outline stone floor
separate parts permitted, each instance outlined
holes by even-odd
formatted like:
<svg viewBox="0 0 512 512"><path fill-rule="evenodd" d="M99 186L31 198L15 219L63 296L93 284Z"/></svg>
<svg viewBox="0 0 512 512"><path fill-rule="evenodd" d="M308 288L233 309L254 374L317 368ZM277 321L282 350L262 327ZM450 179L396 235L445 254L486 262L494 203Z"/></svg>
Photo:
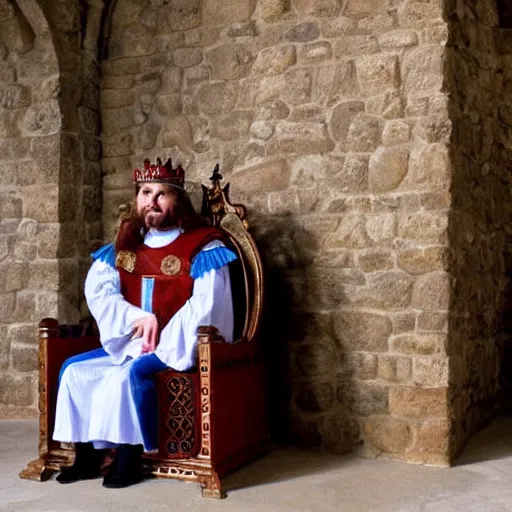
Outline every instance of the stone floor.
<svg viewBox="0 0 512 512"><path fill-rule="evenodd" d="M110 511L122 512L178 510L184 512L194 511L251 512L295 511L314 512L512 512L512 417L503 417L498 419L473 439L454 468L444 469L415 466L383 460L365 460L352 455L336 456L293 449L277 449L264 458L228 477L224 481L229 497L224 500L202 500L198 485L166 480L151 480L124 490L109 490L101 487L101 480L89 481L60 486L54 479L44 483L21 480L17 475L29 459L35 458L37 430L36 422L29 420L0 420L0 510L36 512L81 512Z"/></svg>

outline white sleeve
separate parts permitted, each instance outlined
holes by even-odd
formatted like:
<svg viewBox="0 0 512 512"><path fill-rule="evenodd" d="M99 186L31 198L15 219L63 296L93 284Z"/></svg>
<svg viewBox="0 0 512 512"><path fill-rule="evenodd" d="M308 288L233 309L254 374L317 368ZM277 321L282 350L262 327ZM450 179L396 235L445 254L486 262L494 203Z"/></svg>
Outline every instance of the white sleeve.
<svg viewBox="0 0 512 512"><path fill-rule="evenodd" d="M229 269L227 264L219 269L213 269L205 273L194 281L192 296L172 318L162 331L160 336L160 340L155 353L165 364L179 371L183 371L192 367L196 361L197 327L204 325L212 325L218 328L221 334L227 342L232 342L234 321L231 289L229 273Z"/></svg>
<svg viewBox="0 0 512 512"><path fill-rule="evenodd" d="M100 340L104 348L115 364L122 364L128 356L134 358L140 356L142 347L142 338L130 339L133 328L133 322L149 314L126 301L120 291L120 276L116 269L104 262L95 260L88 273L85 283L85 296L90 311L96 321L100 334Z"/></svg>

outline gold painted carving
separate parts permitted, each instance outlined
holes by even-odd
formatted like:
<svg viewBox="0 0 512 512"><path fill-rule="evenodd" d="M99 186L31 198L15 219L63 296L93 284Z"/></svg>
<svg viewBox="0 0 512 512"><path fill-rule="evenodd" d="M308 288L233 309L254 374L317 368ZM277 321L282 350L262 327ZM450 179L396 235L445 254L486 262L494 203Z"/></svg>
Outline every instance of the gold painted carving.
<svg viewBox="0 0 512 512"><path fill-rule="evenodd" d="M181 262L179 258L173 255L168 255L162 260L161 265L161 270L163 274L170 276L175 276L180 272L181 268Z"/></svg>
<svg viewBox="0 0 512 512"><path fill-rule="evenodd" d="M116 258L116 267L122 268L128 272L132 273L135 267L136 261L136 254L131 251L120 251Z"/></svg>

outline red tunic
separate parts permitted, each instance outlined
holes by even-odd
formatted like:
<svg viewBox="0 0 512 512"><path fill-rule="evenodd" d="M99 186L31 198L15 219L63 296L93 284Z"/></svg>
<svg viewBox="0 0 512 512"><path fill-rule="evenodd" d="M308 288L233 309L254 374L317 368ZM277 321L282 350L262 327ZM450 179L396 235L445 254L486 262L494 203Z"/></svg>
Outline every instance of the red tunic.
<svg viewBox="0 0 512 512"><path fill-rule="evenodd" d="M117 255L116 267L120 274L121 286L121 293L128 302L145 310L153 312L157 318L161 330L192 295L194 281L190 274L191 263L195 255L209 242L223 238L219 230L209 227L202 227L181 234L175 241L168 245L160 248L151 248L145 245L140 245L135 252L122 251Z"/></svg>

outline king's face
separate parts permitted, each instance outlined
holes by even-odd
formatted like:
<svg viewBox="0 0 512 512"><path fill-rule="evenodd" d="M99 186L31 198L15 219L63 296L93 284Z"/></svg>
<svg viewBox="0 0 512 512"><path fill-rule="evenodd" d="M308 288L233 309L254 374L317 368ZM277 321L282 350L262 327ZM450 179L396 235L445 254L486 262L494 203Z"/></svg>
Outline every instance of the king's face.
<svg viewBox="0 0 512 512"><path fill-rule="evenodd" d="M136 203L137 211L144 219L145 224L147 228L167 229L175 225L173 215L173 211L176 200L176 194L171 186L161 183L146 182L142 184L136 198Z"/></svg>

